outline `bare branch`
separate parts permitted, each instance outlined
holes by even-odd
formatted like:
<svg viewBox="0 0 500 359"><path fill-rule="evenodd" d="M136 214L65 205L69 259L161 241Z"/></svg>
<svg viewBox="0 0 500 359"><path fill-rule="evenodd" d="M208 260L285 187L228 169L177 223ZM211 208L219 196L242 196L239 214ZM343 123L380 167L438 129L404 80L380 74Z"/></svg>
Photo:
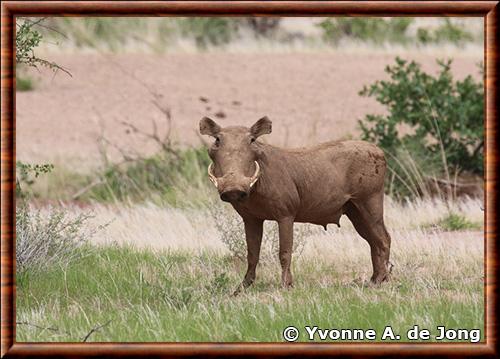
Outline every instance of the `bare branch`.
<svg viewBox="0 0 500 359"><path fill-rule="evenodd" d="M104 183L104 179L103 181L101 178L95 180L88 185L84 187L78 191L72 196L72 200L76 200L77 199L90 190L96 186L100 185L100 184Z"/></svg>
<svg viewBox="0 0 500 359"><path fill-rule="evenodd" d="M24 325L32 327L43 330L48 330L53 332L62 333L68 335L69 335L69 333L64 331L60 331L59 328L55 327L46 327L35 324L25 321L16 321L16 325Z"/></svg>
<svg viewBox="0 0 500 359"><path fill-rule="evenodd" d="M21 20L22 20L32 25L32 26L39 25L40 25L40 23L46 19L45 17L41 18L38 19L34 21L28 18L22 17L21 17L16 20ZM22 26L20 25L19 25L17 21L16 21L16 25L19 26Z"/></svg>
<svg viewBox="0 0 500 359"><path fill-rule="evenodd" d="M156 121L152 118L152 133L144 131L129 121L123 120L119 121L119 123L133 132L147 139L153 140L160 148L162 151L171 155L178 159L181 158L177 150L175 150L171 139L172 125L172 115L169 107L161 104L162 95L155 89L131 72L126 69L120 64L107 57L106 58L107 60L113 63L116 68L145 88L152 97L151 102L164 116L166 126L165 135L160 135ZM140 159L144 159L136 153L136 158L133 158L127 155L126 151L110 141L103 136L101 136L103 141L105 141L111 146L118 150L122 155L126 162Z"/></svg>
<svg viewBox="0 0 500 359"><path fill-rule="evenodd" d="M144 87L152 96L156 98L157 96L162 97L154 90L153 90L151 86L140 78L123 67L120 63L113 60L109 57L105 56L105 57L108 61L113 63L113 65L123 73L131 78Z"/></svg>
<svg viewBox="0 0 500 359"><path fill-rule="evenodd" d="M136 150L127 150L113 142L104 137L101 140L109 145L119 152L123 159L122 163L129 162L133 162L141 159L145 158L139 154Z"/></svg>
<svg viewBox="0 0 500 359"><path fill-rule="evenodd" d="M50 30L60 35L66 39L69 39L69 37L65 34L57 29L51 26L46 25L41 23L41 21L36 22L38 23L32 24L49 30ZM43 18L40 20L44 20L47 18Z"/></svg>
<svg viewBox="0 0 500 359"><path fill-rule="evenodd" d="M476 147L473 152L472 155L472 157L475 157L482 148L483 148L484 144L484 140L482 140Z"/></svg>
<svg viewBox="0 0 500 359"><path fill-rule="evenodd" d="M113 321L111 319L104 324L96 326L90 330L87 334L82 340L82 342L86 342L92 334L98 331L108 325Z"/></svg>

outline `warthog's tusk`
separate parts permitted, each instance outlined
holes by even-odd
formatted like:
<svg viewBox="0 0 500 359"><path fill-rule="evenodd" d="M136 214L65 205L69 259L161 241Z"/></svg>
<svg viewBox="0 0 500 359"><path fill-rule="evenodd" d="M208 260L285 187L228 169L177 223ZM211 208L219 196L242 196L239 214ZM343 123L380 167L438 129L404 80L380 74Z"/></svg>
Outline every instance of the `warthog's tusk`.
<svg viewBox="0 0 500 359"><path fill-rule="evenodd" d="M250 188L252 188L259 178L260 172L260 167L257 161L253 161L255 162L256 169L254 175L251 177Z"/></svg>
<svg viewBox="0 0 500 359"><path fill-rule="evenodd" d="M218 188L218 184L217 179L213 173L213 163L211 163L208 168L208 173L210 181L214 184L216 188Z"/></svg>

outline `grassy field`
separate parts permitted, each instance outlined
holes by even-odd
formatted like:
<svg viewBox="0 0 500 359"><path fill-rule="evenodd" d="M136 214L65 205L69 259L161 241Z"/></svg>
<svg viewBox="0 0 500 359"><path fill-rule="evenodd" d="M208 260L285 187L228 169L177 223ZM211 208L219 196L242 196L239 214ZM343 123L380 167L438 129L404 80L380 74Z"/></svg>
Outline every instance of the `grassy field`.
<svg viewBox="0 0 500 359"><path fill-rule="evenodd" d="M217 51L221 49L235 51L287 51L295 49L317 50L329 47L348 46L354 42L372 45L374 47L394 46L421 47L449 45L460 47L473 43L481 43L483 38L482 19L466 18L436 18L432 19L414 18L369 18L359 19L347 17L325 18L280 18L270 22L263 18L257 19L232 17L192 18L181 17L145 18L124 18L116 17L111 20L104 17L89 17L85 18L49 18L37 28L47 39L41 46L50 49L56 48L60 51L93 51L116 52L125 50L158 53L173 51Z"/></svg>
<svg viewBox="0 0 500 359"><path fill-rule="evenodd" d="M463 198L456 191L439 189L431 200L433 176L459 186L483 184L480 170L469 178L456 171L468 166L448 160L445 143L457 143L458 135L446 142L445 121L482 120L482 85L455 87L447 74L436 88L426 74L420 84L410 84L402 77L403 88L390 93L401 104L416 96L408 88L435 95L442 108L427 101L392 110L384 99L360 98L361 88L387 78L385 69L398 56L416 60L429 75L438 71L437 59L456 57L451 72L459 80L470 74L482 79L477 63L483 59L483 19L283 18L273 26L266 18L203 18L121 18L49 19L36 25L44 38L36 52L70 72L72 76L19 67L16 101L17 206L16 215L16 340L23 342L283 341L283 330L290 325L300 329L299 341L308 341L304 327L376 330L378 342L386 325L407 342L405 333L416 325L431 331L434 342L438 327L480 330L484 340L484 218L482 192ZM264 141L288 148L315 144L336 139L353 139L361 135L358 120L369 114L380 116L394 112L422 121L436 118L435 109L440 117L426 134L435 135L439 150L417 146L387 153L396 159L386 180L385 221L392 238L391 259L395 266L390 281L376 288L367 284L372 272L369 244L358 235L346 216L326 231L315 225L295 225L292 267L295 287L287 291L280 287L277 228L274 222L265 222L263 246L255 284L235 298L232 294L246 271L246 248L242 220L229 205L222 203L207 177L208 159L205 140L199 137L198 120L209 115L223 125L248 125L265 114L273 120L273 133ZM467 122L460 122L464 137L483 138L481 131L473 132ZM466 147L480 163L482 145ZM450 103L465 103L472 116ZM430 108L429 114L415 111Z"/></svg>
<svg viewBox="0 0 500 359"><path fill-rule="evenodd" d="M294 255L295 288L287 291L279 287L280 264L272 253L272 227L267 227L262 261L259 266L255 285L236 298L231 295L244 274L247 265L229 251L208 212L190 213L185 210L147 206L132 206L119 210L109 206L97 206L92 210L95 216L90 226L108 223L88 244L80 248L81 258L67 265L55 266L40 272L21 273L17 279L17 341L282 341L282 330L290 325L303 329L299 340L306 341L304 325L316 325L322 328L373 328L380 335L386 325L391 325L395 332L404 333L415 325L435 331L438 324L451 328L484 328L483 278L483 240L481 231L451 232L444 227L447 210L444 203L426 201L403 205L387 201L386 210L393 241L392 259L395 264L392 280L378 288L366 286L371 270L368 244L355 233L348 220L342 217L341 228L331 228L327 231L301 231L296 240L304 242L304 249ZM480 201L468 200L453 207L477 226L481 227ZM78 208L71 208L74 215L83 211Z"/></svg>

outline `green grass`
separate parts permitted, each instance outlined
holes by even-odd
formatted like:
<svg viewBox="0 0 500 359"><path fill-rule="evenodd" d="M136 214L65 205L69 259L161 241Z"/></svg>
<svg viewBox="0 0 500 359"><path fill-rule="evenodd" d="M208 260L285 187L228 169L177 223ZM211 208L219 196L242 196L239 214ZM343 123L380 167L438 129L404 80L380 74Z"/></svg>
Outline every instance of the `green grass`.
<svg viewBox="0 0 500 359"><path fill-rule="evenodd" d="M33 79L32 78L28 76L18 75L16 78L16 91L26 92L27 91L31 91L35 88Z"/></svg>
<svg viewBox="0 0 500 359"><path fill-rule="evenodd" d="M439 220L435 225L439 227L444 230L454 231L467 230L474 230L481 229L481 224L471 221L461 214L453 213L449 213L444 217Z"/></svg>
<svg viewBox="0 0 500 359"><path fill-rule="evenodd" d="M385 42L396 43L407 43L410 39L406 34L407 29L415 19L408 18L392 18L388 20L379 18L355 18L342 17L338 18L329 18L322 21L317 25L322 29L324 39L337 45L341 39L346 38L366 42L371 42L377 44L381 44Z"/></svg>
<svg viewBox="0 0 500 359"><path fill-rule="evenodd" d="M168 153L161 152L151 157L134 162L125 167L110 166L103 171L101 175L103 183L93 188L87 193L87 198L101 202L108 202L130 200L137 202L156 197L163 203L177 205L179 201L177 189L181 189L188 186L192 189L202 189L206 187L206 169L210 162L205 148L178 151L178 158ZM192 195L189 199L195 199Z"/></svg>
<svg viewBox="0 0 500 359"><path fill-rule="evenodd" d="M146 202L177 207L196 206L204 205L212 198L207 195L212 186L207 178L206 171L210 161L206 148L200 147L175 151L177 155L161 151L149 157L143 158L117 166L110 163L84 173L76 172L66 168L64 164L56 164L51 172L37 178L36 183L32 184L22 183L24 190L29 192L32 197L41 200L46 199L68 201L77 199L82 202L119 203L139 203Z"/></svg>
<svg viewBox="0 0 500 359"><path fill-rule="evenodd" d="M227 17L184 17L167 18L115 17L111 19L102 17L62 18L51 17L44 20L43 25L35 28L49 43L76 48L91 48L103 51L119 52L125 49L144 49L159 53L175 48L178 41L191 41L201 50L211 47L220 47L252 37L263 38L276 44L293 42L296 34L302 32L300 27L290 29L280 25L273 31L266 32L250 25L249 18ZM388 44L418 45L450 43L460 46L471 42L482 43L482 32L477 30L468 30L466 22L460 19L441 19L434 27L427 25L418 26L415 36L409 28L416 23L415 18L367 18L335 17L316 22L322 32L319 36L303 34L305 42L316 42L321 36L327 43L338 45L340 40L357 41L378 46Z"/></svg>
<svg viewBox="0 0 500 359"><path fill-rule="evenodd" d="M96 48L116 52L127 46L135 44L160 53L174 44L177 38L193 39L195 44L202 49L210 45L216 46L223 45L229 42L236 36L238 29L238 24L242 23L240 19L228 17L208 17L164 18L118 17L111 19L100 17L87 17L83 18L51 18L45 22L47 27L37 29L46 37L52 41L66 44L71 43L77 48Z"/></svg>
<svg viewBox="0 0 500 359"><path fill-rule="evenodd" d="M437 28L418 27L416 35L412 35L409 30L416 18L397 17L388 19L380 18L359 18L337 17L335 18L328 18L322 21L318 24L322 31L323 38L328 42L338 45L341 40L346 39L379 45L386 43L395 44L419 44L417 45L451 43L458 45L463 45L467 43L475 41L475 35L464 29L462 24L446 19L442 21Z"/></svg>
<svg viewBox="0 0 500 359"><path fill-rule="evenodd" d="M27 273L17 278L17 321L30 324L18 324L17 341L82 341L92 328L110 322L89 337L88 341L282 341L282 330L291 324L302 330L301 340L306 341L304 325L316 325L322 328L374 328L379 337L386 325L391 325L395 332L404 333L415 325L435 331L438 324L451 328L483 328L484 322L482 264L480 260L460 266L460 270L447 273L447 258L437 256L421 270L406 270L412 264L401 261L392 281L379 288L367 287L356 283L350 267L341 268L317 259L299 258L294 262L295 289L282 291L279 286L279 264L275 262L259 266L256 285L236 298L230 295L244 275L245 264L225 255L205 252L198 254L175 251L154 252L127 247L85 247L86 256L66 268L54 268L48 272Z"/></svg>

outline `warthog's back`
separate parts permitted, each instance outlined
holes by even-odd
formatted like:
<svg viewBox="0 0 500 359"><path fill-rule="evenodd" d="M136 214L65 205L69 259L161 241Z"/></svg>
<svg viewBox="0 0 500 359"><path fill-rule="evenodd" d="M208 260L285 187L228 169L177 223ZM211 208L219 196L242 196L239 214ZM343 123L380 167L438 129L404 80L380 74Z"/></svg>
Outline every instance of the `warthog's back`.
<svg viewBox="0 0 500 359"><path fill-rule="evenodd" d="M336 141L321 144L315 147L292 149L283 149L267 145L261 146L265 154L262 164L262 174L253 194L248 202L243 205L238 205L238 209L247 210L258 216L268 219L275 219L293 212L298 222L309 222L318 224L337 223L342 213L342 207L350 199L369 195L380 190L383 186L386 165L383 152L376 146L364 141Z"/></svg>
<svg viewBox="0 0 500 359"><path fill-rule="evenodd" d="M375 145L362 141L335 141L321 144L315 147L286 151L284 157L290 156L290 161L295 169L291 173L294 179L299 198L299 205L297 209L297 221L310 222L319 224L336 223L342 214L342 207L349 199L362 197L380 191L383 187L386 165L383 152Z"/></svg>

